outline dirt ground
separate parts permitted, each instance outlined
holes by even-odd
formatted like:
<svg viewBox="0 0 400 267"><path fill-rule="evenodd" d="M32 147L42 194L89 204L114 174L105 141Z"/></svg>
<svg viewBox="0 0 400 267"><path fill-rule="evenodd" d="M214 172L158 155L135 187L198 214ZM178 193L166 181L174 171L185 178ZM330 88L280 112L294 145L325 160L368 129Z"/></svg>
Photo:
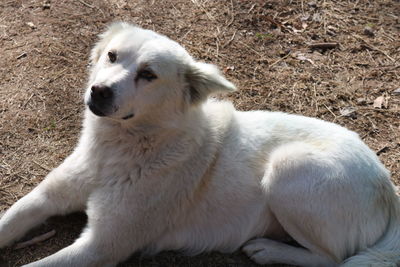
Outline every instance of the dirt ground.
<svg viewBox="0 0 400 267"><path fill-rule="evenodd" d="M82 95L86 85L88 55L98 33L111 21L124 20L158 31L179 42L198 59L217 64L240 90L228 96L239 110L265 109L313 116L343 125L359 133L362 138L378 155L391 172L394 183L400 184L400 6L399 0L354 1L236 0L225 1L199 0L152 1L106 0L0 0L0 44L1 48L0 73L0 210L5 210L37 184L72 151L80 131L83 106ZM82 213L53 218L33 232L30 236L56 229L56 235L47 241L19 250L11 248L0 250L0 266L18 266L51 254L73 242L84 226L86 218ZM229 255L213 253L188 258L177 253L166 252L151 258L144 258L134 254L123 266L256 266L240 252Z"/></svg>

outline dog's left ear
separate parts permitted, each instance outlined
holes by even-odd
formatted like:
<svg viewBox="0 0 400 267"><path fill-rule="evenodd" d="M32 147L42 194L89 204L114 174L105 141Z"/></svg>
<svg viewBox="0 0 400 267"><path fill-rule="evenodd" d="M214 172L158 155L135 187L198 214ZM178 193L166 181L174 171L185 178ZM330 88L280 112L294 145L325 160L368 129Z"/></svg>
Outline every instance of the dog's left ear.
<svg viewBox="0 0 400 267"><path fill-rule="evenodd" d="M217 67L211 64L204 63L198 62L193 62L189 67L186 72L186 80L188 84L188 88L192 105L193 104L196 104L206 100L209 95L216 93L227 93L235 91L236 87L223 76L220 72Z"/></svg>

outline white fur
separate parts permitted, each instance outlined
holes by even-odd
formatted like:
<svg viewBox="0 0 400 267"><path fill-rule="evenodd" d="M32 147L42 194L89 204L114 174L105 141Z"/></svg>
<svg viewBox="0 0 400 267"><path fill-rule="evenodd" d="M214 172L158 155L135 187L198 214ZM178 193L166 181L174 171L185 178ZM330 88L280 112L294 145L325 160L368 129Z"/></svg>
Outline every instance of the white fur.
<svg viewBox="0 0 400 267"><path fill-rule="evenodd" d="M109 85L114 91L113 112L105 117L98 117L86 110L81 138L74 152L39 185L33 191L13 205L0 220L0 248L9 245L49 216L85 209L88 215L88 226L74 244L28 266L114 266L137 250L155 253L162 250L182 250L193 254L213 250L232 252L243 246L243 251L259 264L282 263L304 266L337 266L343 262L344 266L395 266L400 263L400 205L387 171L375 155L356 134L337 125L311 118L287 114L261 111L238 112L230 103L206 100L209 95L218 92L231 91L236 88L222 76L214 66L194 61L180 45L161 35L128 24L118 23L111 26L100 38L91 55L92 66L85 101L90 101L90 87L95 84ZM157 79L150 81L135 78L139 69L145 65L157 74ZM107 57L108 51L117 51L117 61L111 64ZM282 242L292 238L305 248L291 246ZM132 113L132 119L121 119Z"/></svg>

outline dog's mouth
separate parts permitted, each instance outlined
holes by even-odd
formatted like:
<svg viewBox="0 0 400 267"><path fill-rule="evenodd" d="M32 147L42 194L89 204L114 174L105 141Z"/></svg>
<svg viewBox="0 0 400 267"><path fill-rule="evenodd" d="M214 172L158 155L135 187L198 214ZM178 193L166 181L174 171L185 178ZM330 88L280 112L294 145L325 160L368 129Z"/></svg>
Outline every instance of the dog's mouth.
<svg viewBox="0 0 400 267"><path fill-rule="evenodd" d="M92 103L89 103L88 106L92 113L93 113L98 116L103 117L107 115Z"/></svg>
<svg viewBox="0 0 400 267"><path fill-rule="evenodd" d="M88 105L89 108L91 112L97 116L102 117L104 117L108 115L94 104L89 102ZM121 118L122 120L126 120L130 119L134 117L134 114L132 113L129 114Z"/></svg>
<svg viewBox="0 0 400 267"><path fill-rule="evenodd" d="M100 117L105 117L109 115L111 114L107 108L103 108L97 104L91 101L88 101L87 105L92 113ZM130 119L134 117L134 113L128 113L128 115L121 117L119 119L126 120ZM114 107L113 113L117 111L117 108Z"/></svg>
<svg viewBox="0 0 400 267"><path fill-rule="evenodd" d="M131 114L130 114L121 118L124 120L127 120L135 116L134 115L133 113Z"/></svg>

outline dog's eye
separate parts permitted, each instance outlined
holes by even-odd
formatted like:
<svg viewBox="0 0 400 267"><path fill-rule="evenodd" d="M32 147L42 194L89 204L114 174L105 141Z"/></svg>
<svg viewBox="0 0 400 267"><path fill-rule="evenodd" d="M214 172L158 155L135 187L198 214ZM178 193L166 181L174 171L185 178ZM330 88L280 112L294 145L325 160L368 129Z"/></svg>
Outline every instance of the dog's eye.
<svg viewBox="0 0 400 267"><path fill-rule="evenodd" d="M116 61L117 57L117 56L116 52L110 51L108 53L108 57L111 63L114 63Z"/></svg>
<svg viewBox="0 0 400 267"><path fill-rule="evenodd" d="M143 70L138 71L137 75L135 80L142 79L149 81L151 81L155 79L157 79L157 77L151 70L145 69Z"/></svg>

